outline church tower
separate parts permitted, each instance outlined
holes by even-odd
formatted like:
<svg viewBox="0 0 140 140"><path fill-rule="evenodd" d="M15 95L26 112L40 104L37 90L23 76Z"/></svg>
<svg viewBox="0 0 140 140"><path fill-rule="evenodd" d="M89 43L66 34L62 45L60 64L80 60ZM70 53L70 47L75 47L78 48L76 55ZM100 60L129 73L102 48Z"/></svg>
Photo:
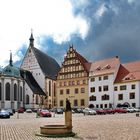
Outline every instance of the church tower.
<svg viewBox="0 0 140 140"><path fill-rule="evenodd" d="M29 48L28 48L21 65L21 69L23 69L30 72L32 75L32 76L36 81L42 90L45 94L46 97L48 97L45 104L49 108L53 107L56 101L53 101L54 99L57 100L52 96L56 95L54 88L55 84L56 76L59 70L59 65L56 60L38 49L34 47L34 41L33 32L31 32L31 35L29 39ZM37 101L37 99L35 99L33 91L32 92L31 88L27 85L28 88L25 89L27 89L25 94L27 93L29 97L33 98L34 97L34 99L31 100L31 104L35 104L35 101ZM37 92L36 94L38 94Z"/></svg>

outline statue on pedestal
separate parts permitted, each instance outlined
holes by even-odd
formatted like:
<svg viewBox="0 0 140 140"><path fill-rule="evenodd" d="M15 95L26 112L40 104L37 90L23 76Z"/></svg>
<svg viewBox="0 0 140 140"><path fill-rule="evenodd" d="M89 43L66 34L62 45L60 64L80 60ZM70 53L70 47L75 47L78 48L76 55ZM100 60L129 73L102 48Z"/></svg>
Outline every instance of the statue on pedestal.
<svg viewBox="0 0 140 140"><path fill-rule="evenodd" d="M70 102L66 97L66 111L71 111L71 106Z"/></svg>

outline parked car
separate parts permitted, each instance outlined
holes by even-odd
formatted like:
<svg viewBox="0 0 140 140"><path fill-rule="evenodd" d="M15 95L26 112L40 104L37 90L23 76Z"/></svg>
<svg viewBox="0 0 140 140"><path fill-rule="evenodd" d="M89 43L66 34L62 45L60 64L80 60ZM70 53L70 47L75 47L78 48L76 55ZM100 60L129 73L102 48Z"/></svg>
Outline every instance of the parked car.
<svg viewBox="0 0 140 140"><path fill-rule="evenodd" d="M61 108L57 108L56 111L57 114L63 114L64 110Z"/></svg>
<svg viewBox="0 0 140 140"><path fill-rule="evenodd" d="M96 109L97 114L101 115L105 115L107 113L106 110L102 109Z"/></svg>
<svg viewBox="0 0 140 140"><path fill-rule="evenodd" d="M64 110L65 109L59 108L54 108L49 110L51 111L49 112L54 112L58 114L63 114Z"/></svg>
<svg viewBox="0 0 140 140"><path fill-rule="evenodd" d="M84 114L87 115L96 115L97 114L95 110L89 108L85 108L83 111Z"/></svg>
<svg viewBox="0 0 140 140"><path fill-rule="evenodd" d="M107 108L109 109L104 109L106 114L114 114L115 113L115 109L111 108Z"/></svg>
<svg viewBox="0 0 140 140"><path fill-rule="evenodd" d="M13 115L14 114L12 109L8 108L10 109L4 109L9 112L10 115Z"/></svg>
<svg viewBox="0 0 140 140"><path fill-rule="evenodd" d="M81 108L73 108L73 111L76 113L83 113L83 109Z"/></svg>
<svg viewBox="0 0 140 140"><path fill-rule="evenodd" d="M16 111L19 113L24 113L24 109L22 108L20 108Z"/></svg>
<svg viewBox="0 0 140 140"><path fill-rule="evenodd" d="M52 115L48 110L44 109L43 109L39 111L38 114L39 116L44 117L51 117Z"/></svg>
<svg viewBox="0 0 140 140"><path fill-rule="evenodd" d="M37 108L33 108L32 111L33 112L37 112L39 110Z"/></svg>
<svg viewBox="0 0 140 140"><path fill-rule="evenodd" d="M26 109L26 113L32 113L32 110L30 109Z"/></svg>
<svg viewBox="0 0 140 140"><path fill-rule="evenodd" d="M126 111L130 113L131 113L135 112L134 108L130 107L123 107L122 109L128 110Z"/></svg>
<svg viewBox="0 0 140 140"><path fill-rule="evenodd" d="M133 108L135 112L140 112L140 109L136 108L133 107Z"/></svg>
<svg viewBox="0 0 140 140"><path fill-rule="evenodd" d="M115 111L115 113L127 113L128 112L127 109L120 108L116 108Z"/></svg>
<svg viewBox="0 0 140 140"><path fill-rule="evenodd" d="M0 118L10 118L10 113L9 112L5 110L1 110L0 113Z"/></svg>

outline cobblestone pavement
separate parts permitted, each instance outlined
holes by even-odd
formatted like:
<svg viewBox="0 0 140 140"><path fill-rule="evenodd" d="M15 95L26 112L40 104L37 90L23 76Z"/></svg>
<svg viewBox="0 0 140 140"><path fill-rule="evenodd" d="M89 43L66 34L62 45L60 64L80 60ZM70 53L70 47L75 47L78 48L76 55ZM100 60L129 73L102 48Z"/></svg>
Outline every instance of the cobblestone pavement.
<svg viewBox="0 0 140 140"><path fill-rule="evenodd" d="M83 114L73 114L73 132L77 133L78 134L74 137L66 138L51 138L35 136L36 133L39 133L40 129L40 126L42 126L46 124L64 124L64 115L55 115L55 117L48 118L44 118L40 117L41 118L36 118L36 114L34 113L26 113L22 114L19 114L19 119L17 114L15 114L9 119L0 119L0 140L55 140L53 139L62 140L140 140L140 117L136 117L136 113L124 114L105 115L101 115L89 116L88 115L84 116Z"/></svg>

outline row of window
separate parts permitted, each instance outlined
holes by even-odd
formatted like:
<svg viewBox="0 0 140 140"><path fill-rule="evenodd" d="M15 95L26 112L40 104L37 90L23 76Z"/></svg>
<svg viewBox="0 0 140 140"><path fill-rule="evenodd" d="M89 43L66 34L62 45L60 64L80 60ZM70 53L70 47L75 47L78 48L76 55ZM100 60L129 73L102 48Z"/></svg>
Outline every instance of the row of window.
<svg viewBox="0 0 140 140"><path fill-rule="evenodd" d="M112 104L97 104L94 106L93 104L94 108L112 108L113 107ZM132 107L136 107L136 103L132 103L131 105Z"/></svg>
<svg viewBox="0 0 140 140"><path fill-rule="evenodd" d="M78 89L80 88L75 88L74 93L76 94L81 93L85 93L85 88L82 88ZM62 88L60 91L60 95L63 95L64 94L64 90ZM65 93L68 94L70 94L70 89L66 89ZM80 93L79 91L80 89Z"/></svg>
<svg viewBox="0 0 140 140"><path fill-rule="evenodd" d="M19 90L18 92L17 84L14 84L14 101L17 101L18 98L21 102L23 99L23 97L22 89L21 85ZM11 97L9 96L11 96L10 87L10 83L6 83L5 86L5 100L8 100L9 101ZM0 82L0 101L2 98L2 86Z"/></svg>
<svg viewBox="0 0 140 140"><path fill-rule="evenodd" d="M59 79L62 79L75 78L87 76L87 73L85 72L77 72L79 73L75 73L69 74L71 73L64 75L66 74L62 75L59 75Z"/></svg>
<svg viewBox="0 0 140 140"><path fill-rule="evenodd" d="M112 108L112 104L97 104L93 107L98 108Z"/></svg>
<svg viewBox="0 0 140 140"><path fill-rule="evenodd" d="M101 96L101 100L105 101L103 100L109 100L109 95L103 94L105 95ZM93 96L90 96L89 100L92 101L96 101L96 96L92 95Z"/></svg>
<svg viewBox="0 0 140 140"><path fill-rule="evenodd" d="M104 91L108 91L109 89L109 88L106 84L105 86L101 87L103 86L99 86L98 89L99 92ZM120 90L126 90L127 88L127 86L125 85L121 85L120 88ZM95 92L95 87L91 87L90 90L90 92ZM117 91L118 89L118 87L116 85L114 88L114 91ZM135 89L135 85L133 85L135 84L131 85L131 89Z"/></svg>
<svg viewBox="0 0 140 140"><path fill-rule="evenodd" d="M72 86L77 85L86 84L87 82L87 80L81 80L83 81L78 80L76 81L71 81L65 82L67 81L63 82L59 82L58 85L58 87L65 86Z"/></svg>
<svg viewBox="0 0 140 140"><path fill-rule="evenodd" d="M75 107L80 106L85 106L85 100L83 99L80 100L80 104L78 104L78 100L76 98L73 102L73 104ZM60 100L60 106L63 107L64 107L64 101L62 100Z"/></svg>
<svg viewBox="0 0 140 140"><path fill-rule="evenodd" d="M71 66L62 68L62 72L65 72L63 73L68 72L79 71L80 69L80 71L85 69L82 67L84 66L78 65L80 66Z"/></svg>
<svg viewBox="0 0 140 140"><path fill-rule="evenodd" d="M100 86L98 87L98 91L101 92L103 90L104 91L108 91L109 90L109 86L107 85L103 86L104 87ZM95 92L95 87L91 87L90 90L90 92ZM102 88L103 88L104 89L102 89Z"/></svg>
<svg viewBox="0 0 140 140"><path fill-rule="evenodd" d="M127 86L125 85L121 85L120 88L120 90L127 90ZM131 89L135 89L136 88L135 84L132 84L131 87ZM118 91L118 87L116 85L114 88L114 91Z"/></svg>
<svg viewBox="0 0 140 140"><path fill-rule="evenodd" d="M129 93L129 99L135 99L135 94L136 93L133 92ZM123 100L123 94L118 94L118 100Z"/></svg>
<svg viewBox="0 0 140 140"><path fill-rule="evenodd" d="M28 105L30 102L30 97L31 96L27 95L25 97L25 103ZM37 96L35 96L35 102L33 103L38 104L39 104L39 97Z"/></svg>
<svg viewBox="0 0 140 140"><path fill-rule="evenodd" d="M106 75L107 76L99 77L98 76L98 80L101 81L103 77L103 80L108 80L108 76ZM89 80L92 82L96 81L95 80L95 78L93 77Z"/></svg>
<svg viewBox="0 0 140 140"><path fill-rule="evenodd" d="M109 95L103 94L105 95L101 96L101 100L109 100ZM129 99L135 99L135 93L133 92L131 93L129 93ZM93 95L89 97L89 100L92 101L96 101L96 96ZM123 94L118 94L118 100L123 100Z"/></svg>

